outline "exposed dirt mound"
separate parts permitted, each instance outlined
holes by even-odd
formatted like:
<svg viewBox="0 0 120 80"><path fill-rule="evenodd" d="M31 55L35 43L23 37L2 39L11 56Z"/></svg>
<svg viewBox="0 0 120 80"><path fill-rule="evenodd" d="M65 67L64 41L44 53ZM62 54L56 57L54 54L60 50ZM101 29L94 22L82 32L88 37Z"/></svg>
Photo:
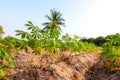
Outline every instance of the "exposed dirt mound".
<svg viewBox="0 0 120 80"><path fill-rule="evenodd" d="M100 60L100 52L98 51L94 53L88 53L90 54L85 53L83 54L69 55L72 53L66 52L60 53L59 55L55 57L55 56L47 52L44 52L44 55L40 56L37 56L33 54L22 51L22 52L17 53L14 55L17 59L17 66L14 68L10 69L11 73L11 75L8 75L8 79L11 80L120 80L120 70L118 70L119 68L111 70L105 67L106 63L102 61L104 60Z"/></svg>
<svg viewBox="0 0 120 80"><path fill-rule="evenodd" d="M120 68L109 68L110 66L110 62L109 61L100 59L98 63L97 61L97 64L90 68L87 75L88 75L87 78L89 80L120 80Z"/></svg>
<svg viewBox="0 0 120 80"><path fill-rule="evenodd" d="M56 57L56 58L52 55L46 52L45 52L43 56L37 56L29 53L22 52L15 54L16 59L17 57L17 65L19 66L15 67L17 68L11 69L12 75L8 77L9 79L10 80L87 80L86 76L85 76L87 73L90 67L91 67L96 64L98 59L95 54L79 54L72 56L70 56L68 52L60 53L61 54Z"/></svg>

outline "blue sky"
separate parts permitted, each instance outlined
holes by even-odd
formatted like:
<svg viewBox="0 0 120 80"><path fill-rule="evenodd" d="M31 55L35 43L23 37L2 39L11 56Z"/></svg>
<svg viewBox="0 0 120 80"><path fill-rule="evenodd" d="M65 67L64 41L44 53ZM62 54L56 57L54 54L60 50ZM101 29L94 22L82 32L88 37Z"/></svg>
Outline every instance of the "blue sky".
<svg viewBox="0 0 120 80"><path fill-rule="evenodd" d="M27 23L27 21L32 21L33 23L41 28L44 26L40 25L48 20L45 17L46 14L50 15L50 10L53 9L55 9L63 14L62 16L65 20L66 26L65 28L61 28L63 29L63 33L67 33L71 35L77 35L81 37L90 37L105 36L109 34L119 33L120 31L119 29L120 25L120 0L1 0L0 3L0 25L2 25L6 34L4 35L10 35L15 36L15 32L13 32L17 29L24 30L26 30L26 27L23 25Z"/></svg>

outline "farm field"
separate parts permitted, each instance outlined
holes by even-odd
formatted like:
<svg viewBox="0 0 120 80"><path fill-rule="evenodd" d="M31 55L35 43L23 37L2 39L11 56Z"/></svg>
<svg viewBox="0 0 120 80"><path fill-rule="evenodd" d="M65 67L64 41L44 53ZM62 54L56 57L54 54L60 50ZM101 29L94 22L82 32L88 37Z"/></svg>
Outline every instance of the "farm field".
<svg viewBox="0 0 120 80"><path fill-rule="evenodd" d="M65 26L64 20L61 16L63 15L61 13L55 10L51 10L51 15L46 15L46 18L50 21L42 24L46 27L42 28L39 28L39 27L35 25L30 21L26 24L25 25L27 29L27 31L19 30L15 30L16 34L16 37L10 36L2 37L4 33L3 29L4 30L2 26L0 26L0 79L3 80L55 80L111 80L111 79L115 80L119 80L120 78L120 35L119 33L107 35L106 37L100 36L96 38L80 38L79 36L75 35L71 37L69 34L62 35L62 31L61 26ZM17 36L18 36L20 37L18 39Z"/></svg>

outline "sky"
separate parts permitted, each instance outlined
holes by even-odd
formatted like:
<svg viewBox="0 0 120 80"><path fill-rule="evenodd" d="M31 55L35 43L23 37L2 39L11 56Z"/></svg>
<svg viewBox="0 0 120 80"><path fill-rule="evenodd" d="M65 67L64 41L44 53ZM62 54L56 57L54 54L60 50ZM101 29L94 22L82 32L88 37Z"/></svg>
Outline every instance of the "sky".
<svg viewBox="0 0 120 80"><path fill-rule="evenodd" d="M55 9L61 13L62 13L62 18L64 18L66 27L64 27L62 28L63 32L63 34L67 33L72 36L75 35L77 35L81 37L92 37L105 36L111 34L120 33L120 28L119 30L120 24L120 0L1 0L0 3L0 25L4 27L3 28L5 32L5 36L9 35L11 36L15 36L15 30L19 29L20 30L27 30L25 26L23 25L27 23L27 21L32 21L34 25L40 26L38 27L41 28L45 27L41 24L48 21L47 20L45 17L45 15L50 15L50 11L51 9Z"/></svg>

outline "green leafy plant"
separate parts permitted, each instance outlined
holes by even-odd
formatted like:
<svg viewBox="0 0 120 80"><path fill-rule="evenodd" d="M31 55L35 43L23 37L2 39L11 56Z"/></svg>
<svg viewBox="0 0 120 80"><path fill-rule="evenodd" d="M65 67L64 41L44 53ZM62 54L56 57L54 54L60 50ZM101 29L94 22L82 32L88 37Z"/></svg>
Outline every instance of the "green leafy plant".
<svg viewBox="0 0 120 80"><path fill-rule="evenodd" d="M0 39L2 36L5 32L4 33L3 28L4 27L0 26Z"/></svg>
<svg viewBox="0 0 120 80"><path fill-rule="evenodd" d="M63 44L62 48L65 52L67 50L73 52L80 52L78 53L83 52L92 52L99 49L101 48L96 46L92 43L84 42L80 40L78 36L74 35L76 36L73 36L73 38L71 37L67 34L62 37Z"/></svg>
<svg viewBox="0 0 120 80"><path fill-rule="evenodd" d="M101 56L102 58L106 58L107 59L111 62L110 68L112 68L116 66L116 64L115 64L119 58L120 56L120 51L119 53L120 49L120 34L116 33L115 35L108 35L106 38L107 42L104 44L103 49L104 50Z"/></svg>
<svg viewBox="0 0 120 80"><path fill-rule="evenodd" d="M9 53L4 49L1 47L0 48L0 78L4 78L6 74L5 71L7 71L9 67L13 65L14 63L15 65L15 58L12 57L10 53Z"/></svg>
<svg viewBox="0 0 120 80"><path fill-rule="evenodd" d="M2 47L3 47L8 51L12 53L17 53L15 51L21 50L25 49L23 50L26 50L27 53L27 48L28 46L27 41L19 39L9 36L5 37L5 38L0 40L0 43Z"/></svg>

